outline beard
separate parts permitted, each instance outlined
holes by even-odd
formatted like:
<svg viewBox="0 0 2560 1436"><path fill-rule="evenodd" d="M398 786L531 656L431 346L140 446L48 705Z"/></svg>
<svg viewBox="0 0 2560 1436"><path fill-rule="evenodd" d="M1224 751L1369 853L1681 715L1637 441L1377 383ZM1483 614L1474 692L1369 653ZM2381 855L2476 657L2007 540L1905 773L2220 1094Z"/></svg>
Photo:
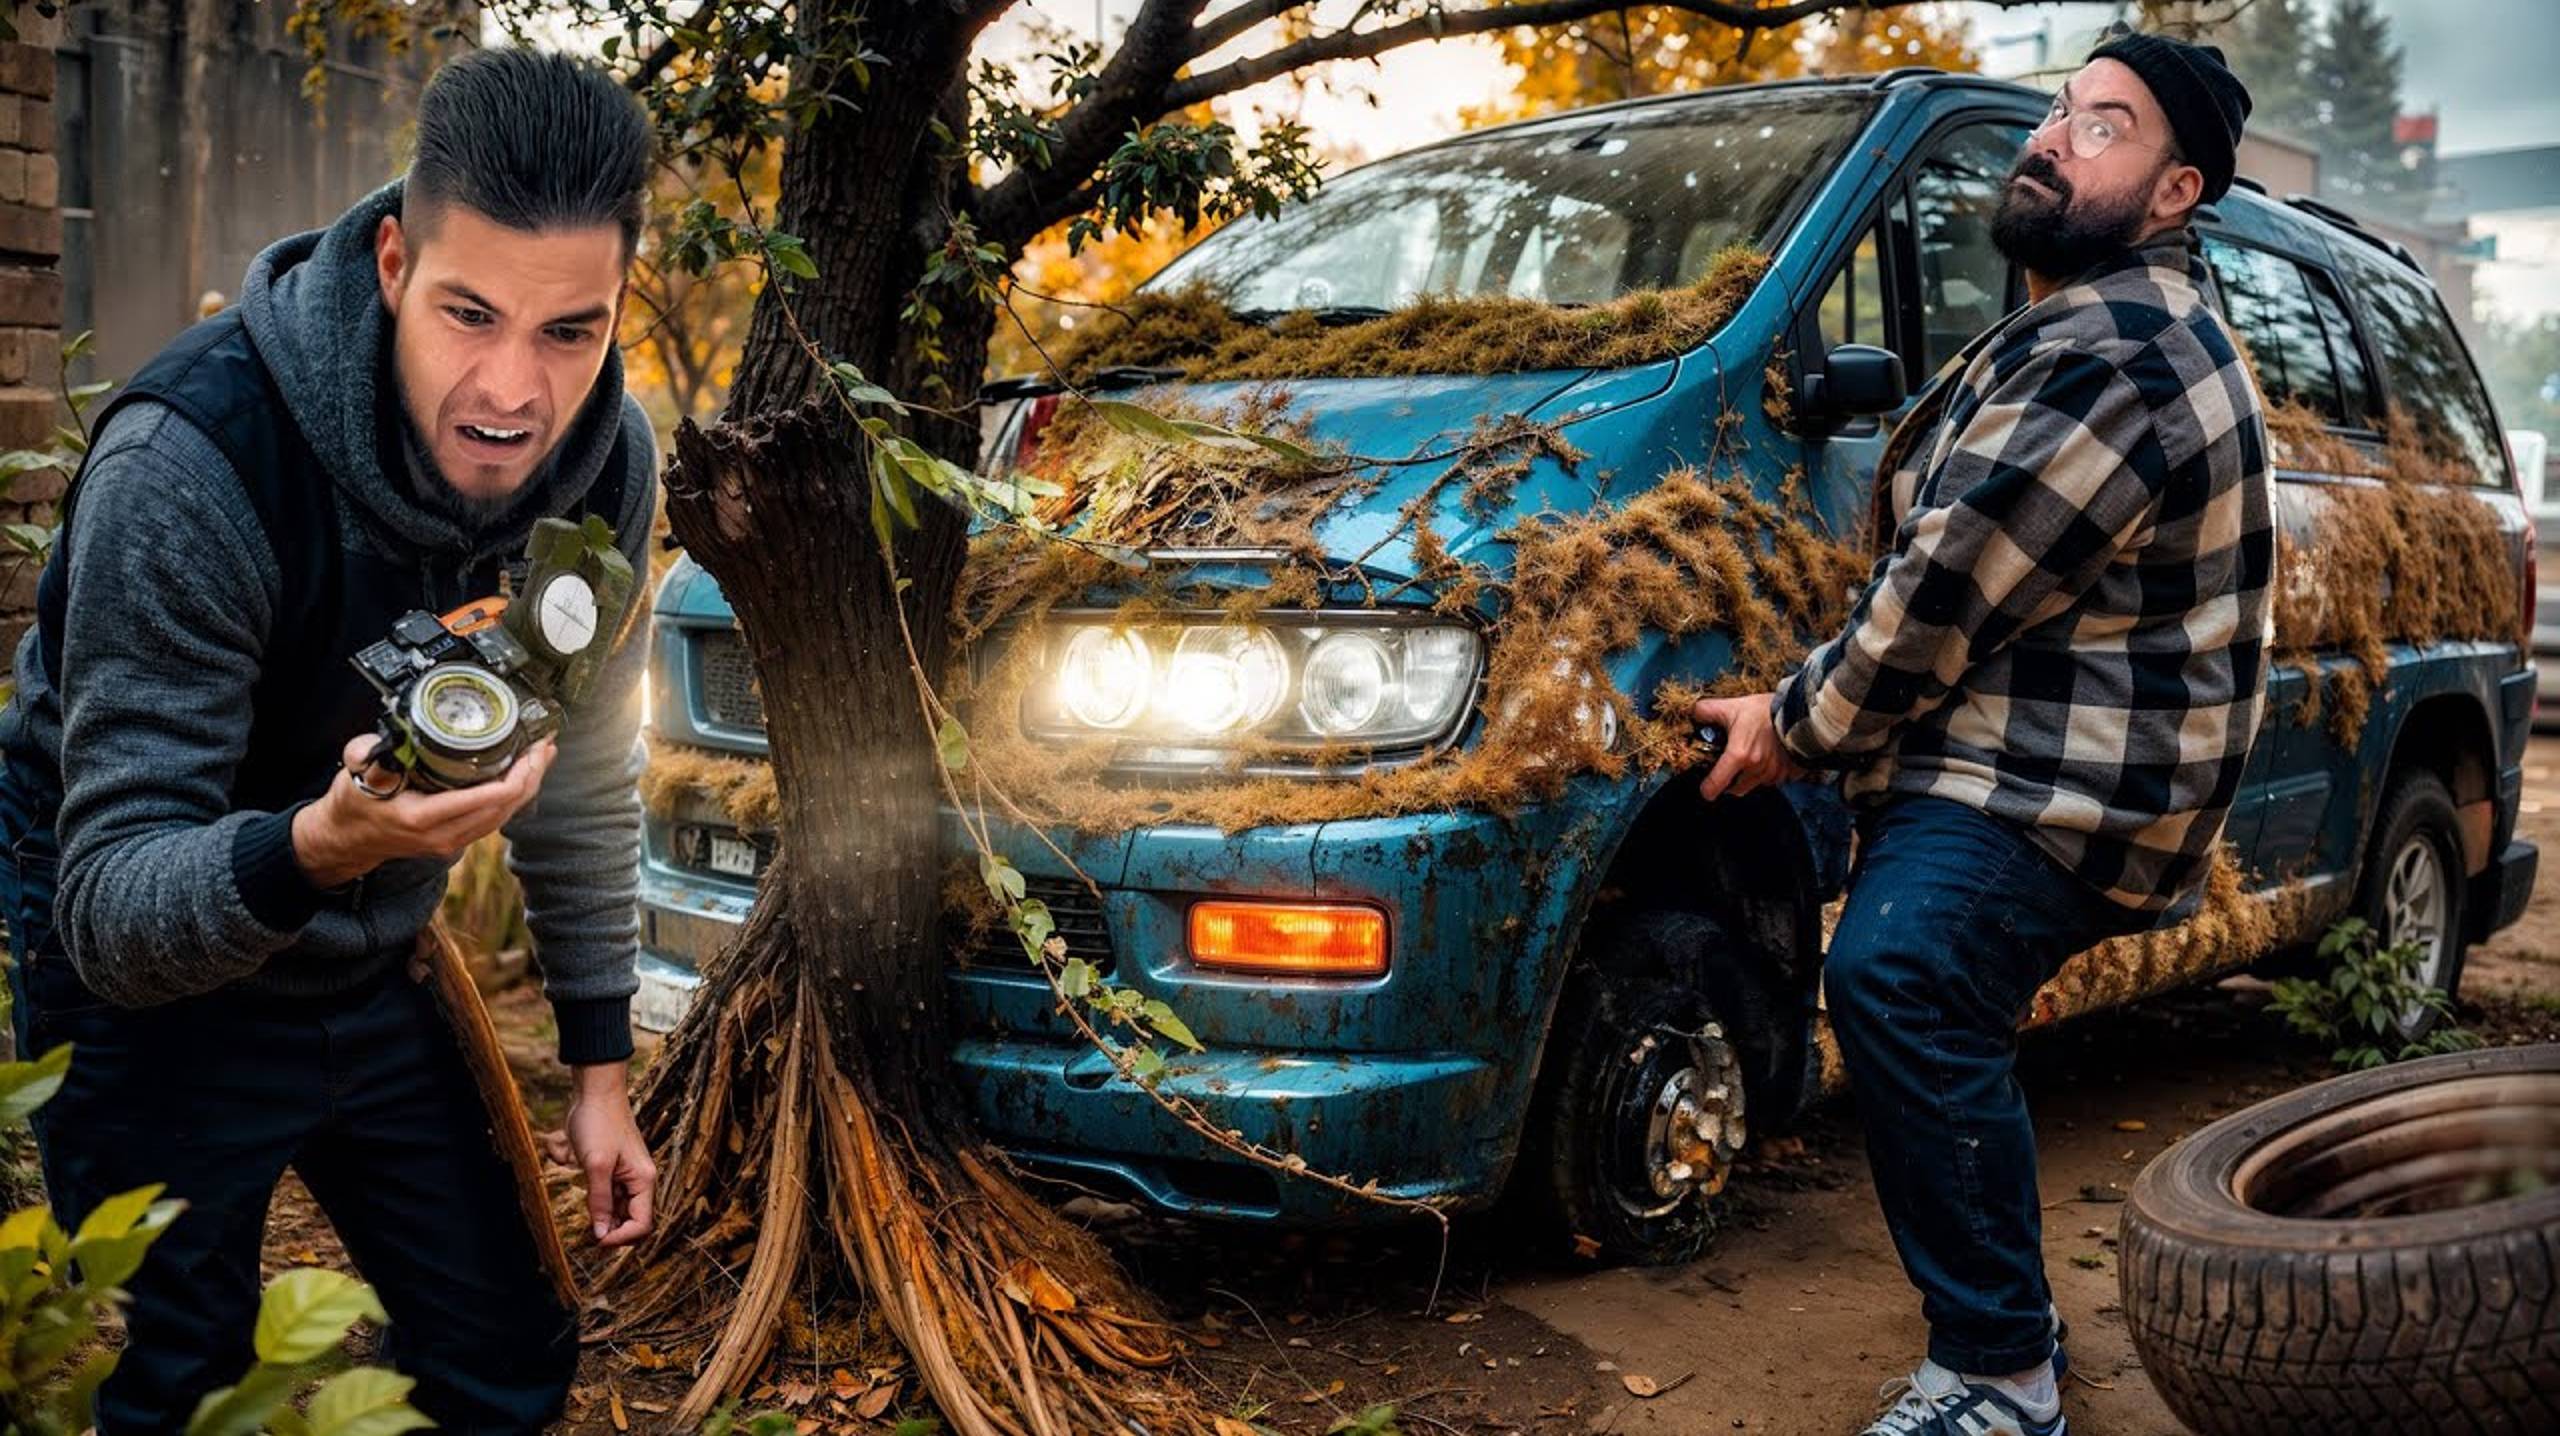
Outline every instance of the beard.
<svg viewBox="0 0 2560 1436"><path fill-rule="evenodd" d="M2067 279L2131 248L2148 214L2148 183L2115 200L2073 203L2074 191L2048 156L2032 151L2020 157L2004 187L1990 227L1993 244L2000 254L2036 275L2055 280ZM2029 191L2015 182L2022 177L2034 180L2051 192L2050 196Z"/></svg>

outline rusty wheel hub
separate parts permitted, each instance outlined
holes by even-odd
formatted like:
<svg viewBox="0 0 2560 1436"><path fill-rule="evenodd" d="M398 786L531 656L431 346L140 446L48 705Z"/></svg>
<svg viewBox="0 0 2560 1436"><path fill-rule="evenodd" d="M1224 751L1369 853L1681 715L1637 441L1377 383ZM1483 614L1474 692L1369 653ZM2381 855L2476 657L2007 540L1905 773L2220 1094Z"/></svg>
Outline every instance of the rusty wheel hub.
<svg viewBox="0 0 2560 1436"><path fill-rule="evenodd" d="M1695 1033L1660 1027L1644 1034L1628 1049L1627 1060L1641 1092L1647 1093L1641 1142L1641 1178L1646 1192L1625 1192L1629 1208L1644 1216L1663 1215L1689 1200L1715 1195L1723 1189L1746 1137L1739 1060L1717 1024L1708 1023Z"/></svg>

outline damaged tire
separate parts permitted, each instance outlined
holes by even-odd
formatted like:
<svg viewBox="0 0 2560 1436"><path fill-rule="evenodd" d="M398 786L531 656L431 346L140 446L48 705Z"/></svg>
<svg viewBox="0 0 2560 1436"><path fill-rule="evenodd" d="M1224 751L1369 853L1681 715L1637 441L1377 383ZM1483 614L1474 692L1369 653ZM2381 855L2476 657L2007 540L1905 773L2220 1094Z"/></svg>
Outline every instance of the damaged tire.
<svg viewBox="0 0 2560 1436"><path fill-rule="evenodd" d="M2385 1431L2407 1435L2560 1432L2560 1044L2434 1057L2317 1083L2217 1121L2162 1154L2138 1178L2123 1213L2121 1280L2123 1311L2144 1369L2178 1418L2208 1436Z"/></svg>
<svg viewBox="0 0 2560 1436"><path fill-rule="evenodd" d="M1548 1041L1539 1097L1532 1110L1521 1178L1558 1246L1612 1261L1661 1265L1689 1260L1706 1248L1718 1229L1721 1193L1746 1137L1743 1060L1696 977L1700 964L1730 950L1730 941L1715 920L1697 913L1660 912L1631 915L1595 934L1567 984Z"/></svg>

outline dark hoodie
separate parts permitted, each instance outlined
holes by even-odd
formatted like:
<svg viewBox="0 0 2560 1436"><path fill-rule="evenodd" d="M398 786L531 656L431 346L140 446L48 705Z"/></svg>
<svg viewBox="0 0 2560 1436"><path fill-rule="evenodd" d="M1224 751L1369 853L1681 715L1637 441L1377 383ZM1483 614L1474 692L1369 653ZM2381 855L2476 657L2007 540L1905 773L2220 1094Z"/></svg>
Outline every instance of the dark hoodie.
<svg viewBox="0 0 2560 1436"><path fill-rule="evenodd" d="M53 752L63 774L56 932L88 987L119 1005L149 1005L232 983L298 994L341 990L376 977L435 912L447 867L434 859L400 860L367 875L360 914L309 885L290 848L291 812L232 812L227 793L251 727L250 695L282 592L276 558L244 488L217 447L166 406L136 400L99 433L80 485L62 652L63 692L46 683L33 632L16 655L16 692L0 728ZM243 284L243 318L295 419L332 481L346 547L417 565L420 607L431 590L452 599L471 568L521 551L533 520L578 509L622 436L630 466L613 524L641 573L655 500L656 447L645 416L624 392L619 354L609 355L589 399L549 460L498 514L476 516L414 456L390 374L390 320L381 303L372 246L380 219L399 204L398 182L362 200L326 230L282 239L256 258ZM504 829L567 1062L611 1061L628 1054L627 1001L635 987L639 682L646 644L626 643L568 727L540 795Z"/></svg>

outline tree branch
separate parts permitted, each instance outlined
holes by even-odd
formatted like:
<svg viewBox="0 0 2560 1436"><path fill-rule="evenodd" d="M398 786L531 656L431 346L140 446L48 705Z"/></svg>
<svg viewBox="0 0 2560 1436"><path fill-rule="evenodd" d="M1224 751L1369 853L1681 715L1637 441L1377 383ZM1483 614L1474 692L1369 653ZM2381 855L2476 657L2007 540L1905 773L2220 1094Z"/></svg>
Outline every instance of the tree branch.
<svg viewBox="0 0 2560 1436"><path fill-rule="evenodd" d="M715 16L720 0L706 0L691 16L670 30L623 82L634 94L643 93L673 61L682 49L672 31L676 28L699 29Z"/></svg>
<svg viewBox="0 0 2560 1436"><path fill-rule="evenodd" d="M1163 93L1160 113L1170 113L1321 62L1371 57L1415 42L1452 38L1514 28L1532 28L1565 23L1619 8L1627 0L1533 0L1525 4L1492 5L1470 11L1430 15L1367 31L1341 31L1315 36L1172 83ZM1846 10L1885 10L1902 8L1921 0L1800 0L1758 9L1724 0L1657 0L1657 8L1686 12L1746 30L1770 29L1814 16ZM1998 8L2018 8L2037 0L1986 0Z"/></svg>
<svg viewBox="0 0 2560 1436"><path fill-rule="evenodd" d="M1042 218L1059 200L1084 185L1131 127L1168 111L1164 97L1183 64L1193 58L1192 27L1209 0L1146 0L1087 95L1061 116L1051 164L1045 168L1019 167L983 192L977 214L979 232L1016 252L1051 221Z"/></svg>
<svg viewBox="0 0 2560 1436"><path fill-rule="evenodd" d="M1205 20L1193 30L1191 52L1194 58L1207 55L1259 25L1289 12L1310 5L1314 0L1244 0L1244 2Z"/></svg>

